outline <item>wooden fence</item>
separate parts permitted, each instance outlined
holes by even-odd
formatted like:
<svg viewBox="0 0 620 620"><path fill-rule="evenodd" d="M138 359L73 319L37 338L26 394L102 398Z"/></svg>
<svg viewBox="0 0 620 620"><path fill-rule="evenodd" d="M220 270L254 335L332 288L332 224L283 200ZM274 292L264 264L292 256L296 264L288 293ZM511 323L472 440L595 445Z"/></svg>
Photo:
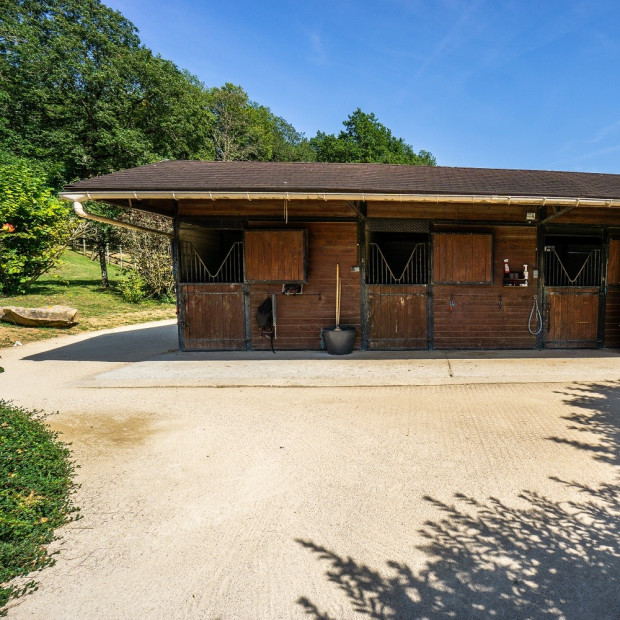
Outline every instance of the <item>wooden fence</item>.
<svg viewBox="0 0 620 620"><path fill-rule="evenodd" d="M111 247L106 243L106 262L109 264L114 264L120 267L136 267L136 262L132 255L126 252L122 246ZM98 256L96 246L89 240L85 238L73 240L71 247L72 250L86 256L92 261L98 261Z"/></svg>

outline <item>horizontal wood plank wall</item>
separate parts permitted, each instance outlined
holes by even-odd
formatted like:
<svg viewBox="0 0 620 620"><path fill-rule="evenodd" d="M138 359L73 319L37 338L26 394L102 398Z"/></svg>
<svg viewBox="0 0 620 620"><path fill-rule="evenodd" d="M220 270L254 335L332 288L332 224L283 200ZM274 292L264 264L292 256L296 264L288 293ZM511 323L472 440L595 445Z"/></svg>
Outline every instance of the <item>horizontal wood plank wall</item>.
<svg viewBox="0 0 620 620"><path fill-rule="evenodd" d="M605 327L605 331L604 346L612 348L620 348L620 287L617 286L613 288L609 287L606 298Z"/></svg>
<svg viewBox="0 0 620 620"><path fill-rule="evenodd" d="M452 203L421 203L367 202L367 214L369 218L396 218L458 221L477 220L481 221L522 223L526 222L526 213L536 211L536 208L510 205L481 205Z"/></svg>
<svg viewBox="0 0 620 620"><path fill-rule="evenodd" d="M185 350L245 350L242 285L212 284L187 284L181 286L181 299L184 306L183 311L183 337Z"/></svg>
<svg viewBox="0 0 620 620"><path fill-rule="evenodd" d="M309 267L308 282L303 285L303 294L295 296L281 295L281 285L256 283L250 284L250 295L252 334L252 348L256 350L270 349L269 339L262 337L254 316L259 305L274 292L277 296L277 337L274 341L275 350L320 350L320 333L322 328L333 326L335 322L335 286L336 264L340 264L342 281L341 324L358 326L354 348L360 347L360 296L359 273L351 271L351 267L357 265L357 225L353 223L296 223L295 227L302 227L308 229L308 251Z"/></svg>
<svg viewBox="0 0 620 620"><path fill-rule="evenodd" d="M610 239L609 256L607 275L607 289L605 313L605 332L604 347L620 348L620 239Z"/></svg>
<svg viewBox="0 0 620 620"><path fill-rule="evenodd" d="M607 226L620 226L620 208L600 208L578 207L565 214L558 217L553 220L553 224L585 224ZM548 215L552 215L551 210Z"/></svg>
<svg viewBox="0 0 620 620"><path fill-rule="evenodd" d="M397 286L377 285L368 285L369 301L369 319L370 349L376 350L397 349L426 349L428 345L427 334L427 285L401 285Z"/></svg>
<svg viewBox="0 0 620 620"><path fill-rule="evenodd" d="M492 226L476 232L492 232L494 236L493 285L434 284L434 345L436 349L499 349L536 348L536 337L528 332L528 321L538 283L532 276L536 258L536 227L499 227ZM503 287L503 258L508 258L512 270L523 270L523 264L528 264L530 283L528 287Z"/></svg>
<svg viewBox="0 0 620 620"><path fill-rule="evenodd" d="M179 217L233 217L237 216L254 217L267 217L280 218L284 223L285 215L284 201L266 200L183 200L179 202ZM325 217L356 218L357 216L353 209L344 202L316 200L301 201L289 200L287 206L287 214L289 218L304 218Z"/></svg>

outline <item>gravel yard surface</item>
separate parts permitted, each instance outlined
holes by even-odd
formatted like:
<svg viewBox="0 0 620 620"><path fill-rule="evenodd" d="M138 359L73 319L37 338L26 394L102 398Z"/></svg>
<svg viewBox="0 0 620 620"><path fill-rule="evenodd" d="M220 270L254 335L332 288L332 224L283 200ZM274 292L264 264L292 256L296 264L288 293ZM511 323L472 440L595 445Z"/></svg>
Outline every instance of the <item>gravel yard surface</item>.
<svg viewBox="0 0 620 620"><path fill-rule="evenodd" d="M176 327L169 322L45 341L1 351L0 398L51 413L46 421L72 444L80 486L75 499L84 517L59 531L57 564L36 575L40 590L11 604L9 618L348 618L511 617L620 618L619 478L620 358L619 351L563 352L359 354L336 360L323 353L187 354L176 352Z"/></svg>

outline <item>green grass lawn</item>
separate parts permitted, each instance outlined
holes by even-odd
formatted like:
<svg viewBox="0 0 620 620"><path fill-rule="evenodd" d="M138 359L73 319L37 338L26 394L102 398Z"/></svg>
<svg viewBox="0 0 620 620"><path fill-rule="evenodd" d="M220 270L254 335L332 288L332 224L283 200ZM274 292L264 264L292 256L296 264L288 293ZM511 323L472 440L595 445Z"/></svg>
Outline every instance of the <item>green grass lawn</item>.
<svg viewBox="0 0 620 620"><path fill-rule="evenodd" d="M67 250L62 257L61 263L53 270L44 275L32 285L27 294L14 296L0 296L0 306L41 307L55 305L67 305L78 309L78 325L67 329L47 328L30 328L11 325L4 322L0 323L0 348L11 346L17 341L23 343L68 334L120 326L175 317L175 305L149 300L135 304L124 301L115 285L120 279L120 270L113 265L109 265L110 288L106 291L100 287L101 277L99 264L71 250Z"/></svg>
<svg viewBox="0 0 620 620"><path fill-rule="evenodd" d="M0 616L6 614L4 607L10 598L24 594L36 588L36 584L32 580L15 585L8 582L16 577L23 577L50 564L53 560L46 547L54 538L54 530L76 516L77 512L71 502L71 493L74 486L72 479L74 468L68 448L57 439L57 435L43 423L33 418L34 412L27 411L0 400L0 515Z"/></svg>

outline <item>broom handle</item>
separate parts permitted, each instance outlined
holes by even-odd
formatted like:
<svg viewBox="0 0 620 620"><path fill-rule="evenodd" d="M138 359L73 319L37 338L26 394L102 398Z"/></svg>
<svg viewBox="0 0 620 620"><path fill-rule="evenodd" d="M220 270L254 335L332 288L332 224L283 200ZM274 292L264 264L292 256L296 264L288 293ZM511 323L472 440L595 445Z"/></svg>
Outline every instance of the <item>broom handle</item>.
<svg viewBox="0 0 620 620"><path fill-rule="evenodd" d="M337 264L336 273L336 326L339 326L340 320L340 295L341 291L340 282L340 275L339 264Z"/></svg>

